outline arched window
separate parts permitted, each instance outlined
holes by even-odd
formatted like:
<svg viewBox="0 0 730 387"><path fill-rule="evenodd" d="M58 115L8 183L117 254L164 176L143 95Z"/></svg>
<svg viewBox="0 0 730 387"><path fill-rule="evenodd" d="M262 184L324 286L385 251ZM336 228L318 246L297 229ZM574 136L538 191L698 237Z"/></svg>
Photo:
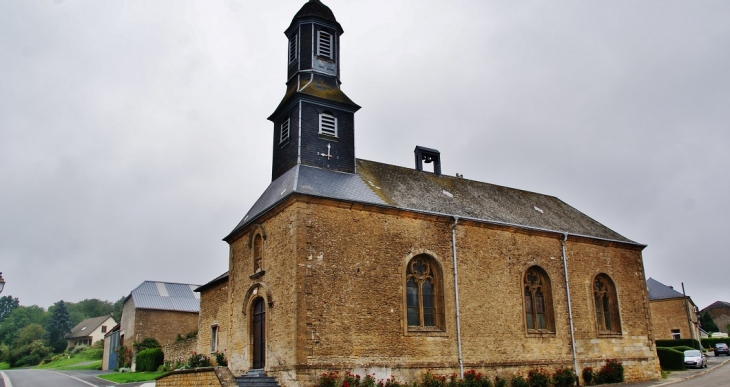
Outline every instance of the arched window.
<svg viewBox="0 0 730 387"><path fill-rule="evenodd" d="M253 264L254 273L258 272L262 270L263 243L263 239L261 235L257 234L254 238L253 245Z"/></svg>
<svg viewBox="0 0 730 387"><path fill-rule="evenodd" d="M525 272L524 281L524 302L526 326L529 332L536 332L541 331L554 332L554 324L551 288L549 278L545 271L537 266L532 266Z"/></svg>
<svg viewBox="0 0 730 387"><path fill-rule="evenodd" d="M618 307L618 300L616 290L612 280L605 274L600 274L595 277L593 284L594 303L595 307L598 330L599 334L621 334L620 317Z"/></svg>
<svg viewBox="0 0 730 387"><path fill-rule="evenodd" d="M419 328L432 329L443 328L443 305L442 276L438 265L433 259L426 255L418 255L408 262L406 276L406 294L407 322L409 329L418 330Z"/></svg>

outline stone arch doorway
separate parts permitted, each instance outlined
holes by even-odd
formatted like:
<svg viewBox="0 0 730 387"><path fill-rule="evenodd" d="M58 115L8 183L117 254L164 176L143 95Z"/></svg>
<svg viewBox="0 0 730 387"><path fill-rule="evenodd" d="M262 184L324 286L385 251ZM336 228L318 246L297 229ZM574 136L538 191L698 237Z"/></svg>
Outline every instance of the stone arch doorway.
<svg viewBox="0 0 730 387"><path fill-rule="evenodd" d="M252 338L252 350L253 348L252 365L252 369L263 369L265 365L266 349L266 336L265 332L266 320L266 310L264 298L259 297L254 300L252 307L252 322L251 326Z"/></svg>

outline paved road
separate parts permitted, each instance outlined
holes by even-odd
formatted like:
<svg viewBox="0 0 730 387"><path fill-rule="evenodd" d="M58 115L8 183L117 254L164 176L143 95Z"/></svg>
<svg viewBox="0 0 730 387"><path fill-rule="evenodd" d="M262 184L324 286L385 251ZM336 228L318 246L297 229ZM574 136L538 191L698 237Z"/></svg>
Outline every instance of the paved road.
<svg viewBox="0 0 730 387"><path fill-rule="evenodd" d="M59 371L47 370L25 369L9 370L0 372L0 387L98 387L117 386L117 384L95 377L106 372L98 371ZM140 386L144 383L130 383L122 385L125 387L133 387Z"/></svg>
<svg viewBox="0 0 730 387"><path fill-rule="evenodd" d="M628 383L619 385L623 387L657 387L661 386L680 387L703 387L707 386L718 387L730 386L730 363L730 358L725 356L717 357L710 355L708 358L708 367L704 369L689 369L685 371L675 371L670 374L668 378L664 380L645 382Z"/></svg>

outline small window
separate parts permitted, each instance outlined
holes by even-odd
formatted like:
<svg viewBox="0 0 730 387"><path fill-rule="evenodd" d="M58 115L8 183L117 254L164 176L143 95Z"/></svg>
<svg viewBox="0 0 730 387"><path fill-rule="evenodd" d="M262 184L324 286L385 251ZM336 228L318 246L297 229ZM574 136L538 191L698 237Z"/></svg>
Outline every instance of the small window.
<svg viewBox="0 0 730 387"><path fill-rule="evenodd" d="M218 348L218 332L219 328L218 325L212 325L211 328L210 348L210 352L217 352Z"/></svg>
<svg viewBox="0 0 730 387"><path fill-rule="evenodd" d="M672 339L681 339L680 329L672 329L671 331Z"/></svg>
<svg viewBox="0 0 730 387"><path fill-rule="evenodd" d="M593 286L594 298L594 304L599 334L621 334L620 318L619 314L617 293L611 278L604 274L599 274L594 280Z"/></svg>
<svg viewBox="0 0 730 387"><path fill-rule="evenodd" d="M294 62L297 58L297 35L295 35L289 40L288 47L288 53L289 63L290 63Z"/></svg>
<svg viewBox="0 0 730 387"><path fill-rule="evenodd" d="M331 59L332 59L332 35L327 32L323 30L319 30L317 37L317 55Z"/></svg>
<svg viewBox="0 0 730 387"><path fill-rule="evenodd" d="M280 144L283 143L289 139L289 133L290 119L288 118L281 124L280 133Z"/></svg>
<svg viewBox="0 0 730 387"><path fill-rule="evenodd" d="M331 112L325 111L319 115L319 133L330 136L337 137L337 118L334 117Z"/></svg>
<svg viewBox="0 0 730 387"><path fill-rule="evenodd" d="M253 256L254 270L254 274L262 270L261 263L262 263L263 247L263 240L262 235L258 234L254 237L253 250L254 248Z"/></svg>
<svg viewBox="0 0 730 387"><path fill-rule="evenodd" d="M106 333L107 331L107 326L102 326L101 329L101 333Z"/></svg>

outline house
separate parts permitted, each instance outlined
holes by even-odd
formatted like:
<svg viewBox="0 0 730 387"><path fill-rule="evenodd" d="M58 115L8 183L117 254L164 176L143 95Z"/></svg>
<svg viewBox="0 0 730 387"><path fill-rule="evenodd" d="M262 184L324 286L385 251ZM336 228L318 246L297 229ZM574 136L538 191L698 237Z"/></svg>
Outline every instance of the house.
<svg viewBox="0 0 730 387"><path fill-rule="evenodd" d="M628 239L553 196L520 190L441 174L442 155L437 150L417 145L413 169L355 158L355 112L360 108L340 89L340 36L344 31L329 8L317 0L310 0L296 13L287 31L287 92L269 119L274 123L272 182L225 240L230 247L228 272L197 289L202 295L198 350L226 352L232 373L264 372L286 387L314 385L322 372L347 371L412 382L428 371L444 375L475 369L488 375L510 376L537 367L598 368L608 359L622 360L627 381L657 379L661 374L655 350L642 257L644 245ZM432 164L433 171L426 171L423 164Z"/></svg>
<svg viewBox="0 0 730 387"><path fill-rule="evenodd" d="M154 338L163 346L173 343L180 337L197 330L200 305L199 294L192 291L200 285L150 281L145 281L129 293L124 302L119 330L118 343L110 343L109 348L121 346L131 349L134 344L148 338ZM132 370L135 363L133 357L132 364ZM111 335L107 338L111 339L115 336Z"/></svg>
<svg viewBox="0 0 730 387"><path fill-rule="evenodd" d="M686 297L671 286L664 285L652 278L648 278L647 284L654 336L655 340L674 339L700 339L701 335L698 322L699 320L698 309L690 297Z"/></svg>
<svg viewBox="0 0 730 387"><path fill-rule="evenodd" d="M121 324L118 323L109 330L104 336L104 341L102 361L102 370L114 370L119 368L119 357L117 351L118 347L121 345L120 338L120 328Z"/></svg>
<svg viewBox="0 0 730 387"><path fill-rule="evenodd" d="M69 333L64 336L68 343L68 348L71 348L77 345L85 345L89 346L98 341L102 340L108 329L112 328L117 323L112 316L108 315L85 319L75 326Z"/></svg>
<svg viewBox="0 0 730 387"><path fill-rule="evenodd" d="M706 311L710 315L720 331L724 333L730 333L728 330L728 326L730 323L730 303L723 301L716 301L703 309L699 312L703 315Z"/></svg>

